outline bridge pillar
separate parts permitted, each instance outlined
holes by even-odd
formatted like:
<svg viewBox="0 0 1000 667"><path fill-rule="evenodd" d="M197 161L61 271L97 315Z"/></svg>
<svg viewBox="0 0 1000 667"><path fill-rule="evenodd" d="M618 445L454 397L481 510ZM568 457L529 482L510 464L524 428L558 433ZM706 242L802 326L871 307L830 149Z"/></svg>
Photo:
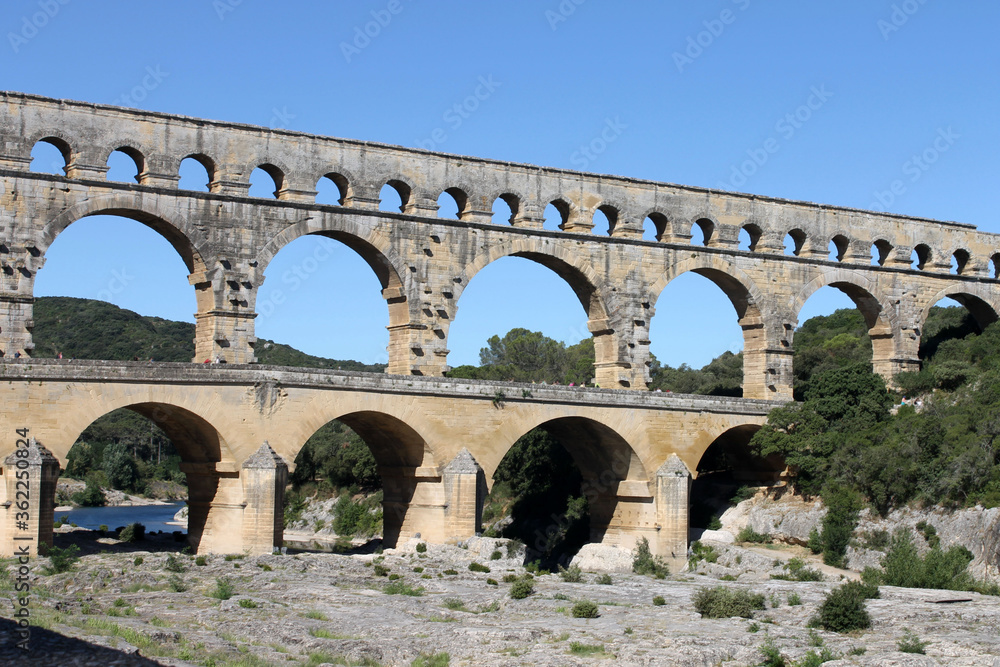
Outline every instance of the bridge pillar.
<svg viewBox="0 0 1000 667"><path fill-rule="evenodd" d="M41 543L52 547L56 486L60 471L59 463L55 456L32 437L25 446L21 446L4 459L2 472L3 482L0 492L0 504L5 514L0 522L0 555L6 557L25 554L36 557Z"/></svg>
<svg viewBox="0 0 1000 667"><path fill-rule="evenodd" d="M484 472L467 449L463 448L459 453L443 470L442 481L444 486L446 531L445 541L454 542L473 537L480 529L482 521L482 509L487 490Z"/></svg>
<svg viewBox="0 0 1000 667"><path fill-rule="evenodd" d="M254 347L256 343L255 330L256 312L250 307L255 301L256 289L255 268L245 266L243 271L234 270L228 261L223 261L221 267L194 273L188 276L189 283L195 287L198 311L195 315L196 330L194 362L198 363L219 358L227 363L247 364L256 362Z"/></svg>
<svg viewBox="0 0 1000 667"><path fill-rule="evenodd" d="M423 540L434 543L445 543L445 521L446 503L440 470L436 467L380 467L379 471L383 484L383 544L387 547L394 547L401 538L405 540L419 535Z"/></svg>
<svg viewBox="0 0 1000 667"><path fill-rule="evenodd" d="M181 470L186 474L189 492L188 541L194 551L200 554L221 554L238 553L242 551L244 495L242 482L235 466L214 462L199 463L181 463Z"/></svg>
<svg viewBox="0 0 1000 667"><path fill-rule="evenodd" d="M691 475L687 467L676 454L672 454L656 473L655 480L655 496L657 527L658 532L656 541L650 543L652 553L663 557L675 573L685 567L687 557L689 506Z"/></svg>
<svg viewBox="0 0 1000 667"><path fill-rule="evenodd" d="M259 449L242 464L240 473L244 497L244 502L241 551L250 555L263 555L272 553L275 547L281 547L283 543L283 524L284 492L288 479L288 467L284 460L265 441Z"/></svg>

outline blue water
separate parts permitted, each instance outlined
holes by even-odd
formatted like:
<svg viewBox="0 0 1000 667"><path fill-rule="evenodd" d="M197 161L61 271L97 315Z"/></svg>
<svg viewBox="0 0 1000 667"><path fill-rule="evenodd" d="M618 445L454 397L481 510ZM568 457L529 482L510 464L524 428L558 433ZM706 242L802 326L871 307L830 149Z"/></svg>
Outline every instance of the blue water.
<svg viewBox="0 0 1000 667"><path fill-rule="evenodd" d="M147 532L155 532L159 530L169 533L176 530L185 530L184 526L168 525L178 511L186 505L183 501L161 505L102 507L81 507L66 511L55 511L55 521L66 515L68 523L74 523L81 527L96 530L102 525L106 525L110 530L136 522L144 524Z"/></svg>

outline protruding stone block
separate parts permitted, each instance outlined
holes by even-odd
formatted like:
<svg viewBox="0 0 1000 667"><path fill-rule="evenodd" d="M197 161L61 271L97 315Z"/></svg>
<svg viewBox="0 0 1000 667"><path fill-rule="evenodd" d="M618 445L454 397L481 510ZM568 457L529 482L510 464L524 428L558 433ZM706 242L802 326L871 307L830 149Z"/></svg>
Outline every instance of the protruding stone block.
<svg viewBox="0 0 1000 667"><path fill-rule="evenodd" d="M265 441L258 450L242 464L240 473L243 489L245 506L243 516L243 551L252 555L271 554L274 548L282 546L283 540L283 510L284 492L288 478L288 465Z"/></svg>
<svg viewBox="0 0 1000 667"><path fill-rule="evenodd" d="M0 554L7 557L24 553L26 547L31 558L37 556L41 542L52 547L56 485L60 471L59 462L51 452L31 437L25 445L23 440L18 441L20 446L3 461L3 479L1 503L5 514L0 525Z"/></svg>

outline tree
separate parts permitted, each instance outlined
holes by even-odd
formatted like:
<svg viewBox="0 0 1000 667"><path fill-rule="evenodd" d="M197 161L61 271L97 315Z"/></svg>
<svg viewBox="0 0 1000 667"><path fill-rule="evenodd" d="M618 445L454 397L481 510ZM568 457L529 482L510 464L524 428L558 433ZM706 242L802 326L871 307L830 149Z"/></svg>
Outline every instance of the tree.
<svg viewBox="0 0 1000 667"><path fill-rule="evenodd" d="M112 487L121 490L133 490L138 479L137 474L137 466L123 443L115 443L104 448L103 468Z"/></svg>

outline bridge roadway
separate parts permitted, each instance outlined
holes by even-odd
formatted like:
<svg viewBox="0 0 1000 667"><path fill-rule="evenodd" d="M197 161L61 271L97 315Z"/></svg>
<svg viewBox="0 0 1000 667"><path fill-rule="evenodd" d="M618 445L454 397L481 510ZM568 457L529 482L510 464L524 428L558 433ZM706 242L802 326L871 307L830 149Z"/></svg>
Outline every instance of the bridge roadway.
<svg viewBox="0 0 1000 667"><path fill-rule="evenodd" d="M18 530L13 505L9 506L0 537L4 552L13 553L15 536L29 534L42 541L51 541L56 476L75 440L91 422L115 409L128 408L152 419L177 446L190 486L190 540L199 553L268 553L281 542L283 493L288 470L310 435L329 421L337 418L359 433L374 453L385 491L384 514L386 544L415 535L434 542L455 541L474 535L480 525L483 498L498 464L517 439L536 426L545 426L570 452L582 472L592 515L592 541L631 547L639 537L647 537L655 552L680 562L686 551L689 484L709 446L741 446L779 402L624 390L524 384L251 365L7 359L0 367L0 453L4 458L5 500L16 501L16 430L28 429L32 451L29 466L33 525L29 531Z"/></svg>

